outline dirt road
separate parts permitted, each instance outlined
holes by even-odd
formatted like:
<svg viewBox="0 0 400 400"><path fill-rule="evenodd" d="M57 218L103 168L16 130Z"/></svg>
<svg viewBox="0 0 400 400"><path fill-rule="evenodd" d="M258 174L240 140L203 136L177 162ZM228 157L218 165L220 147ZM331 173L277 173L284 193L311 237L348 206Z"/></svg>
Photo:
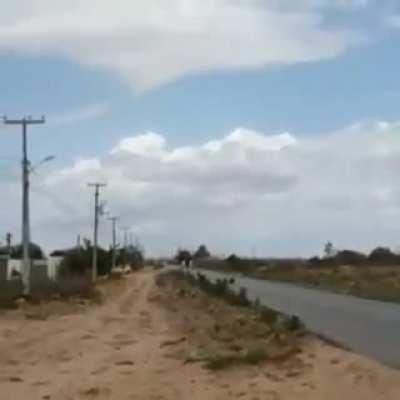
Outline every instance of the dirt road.
<svg viewBox="0 0 400 400"><path fill-rule="evenodd" d="M151 299L154 294L154 271L142 271L116 285L105 304L77 313L61 316L54 315L44 320L34 320L23 318L16 312L10 312L0 316L0 400L42 399L73 400L81 399L142 400L180 399L219 400L238 398L255 400L300 399L332 399L349 398L355 400L400 399L400 373L319 342L311 343L305 355L311 368L302 376L293 376L269 366L234 369L217 374L203 369L197 364L185 364L169 356L169 349L160 346L163 342L176 339L180 332L175 332L164 309Z"/></svg>

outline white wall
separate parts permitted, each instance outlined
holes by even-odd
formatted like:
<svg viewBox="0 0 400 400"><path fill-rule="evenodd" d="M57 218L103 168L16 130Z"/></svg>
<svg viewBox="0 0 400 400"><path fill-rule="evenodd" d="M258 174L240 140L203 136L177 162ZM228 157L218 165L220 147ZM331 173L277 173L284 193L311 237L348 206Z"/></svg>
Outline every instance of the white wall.
<svg viewBox="0 0 400 400"><path fill-rule="evenodd" d="M17 259L9 259L8 262L8 268L7 275L8 279L11 279L12 273L13 270L17 270L16 271L21 273L22 275L22 261Z"/></svg>
<svg viewBox="0 0 400 400"><path fill-rule="evenodd" d="M51 257L46 260L33 260L33 267L36 265L47 265L47 272L49 278L55 280L57 276L57 272L63 258L64 257ZM19 271L22 275L22 260L14 259L8 259L8 270L7 275L8 279L11 279L11 275L13 270Z"/></svg>
<svg viewBox="0 0 400 400"><path fill-rule="evenodd" d="M57 273L61 263L63 259L63 257L50 257L48 260L48 274L49 278L55 280L57 277Z"/></svg>

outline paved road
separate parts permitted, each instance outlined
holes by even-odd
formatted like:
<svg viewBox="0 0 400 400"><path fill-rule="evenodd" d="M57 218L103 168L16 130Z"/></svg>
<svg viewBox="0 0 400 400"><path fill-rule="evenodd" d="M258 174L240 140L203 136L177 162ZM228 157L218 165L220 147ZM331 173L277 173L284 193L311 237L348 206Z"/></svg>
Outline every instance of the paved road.
<svg viewBox="0 0 400 400"><path fill-rule="evenodd" d="M296 315L300 317L311 331L322 334L343 344L355 351L371 357L396 368L400 368L400 305L369 300L312 289L286 284L253 279L236 275L236 287L246 287L250 298L258 297L262 303L280 311ZM206 274L213 278L225 275L207 270Z"/></svg>

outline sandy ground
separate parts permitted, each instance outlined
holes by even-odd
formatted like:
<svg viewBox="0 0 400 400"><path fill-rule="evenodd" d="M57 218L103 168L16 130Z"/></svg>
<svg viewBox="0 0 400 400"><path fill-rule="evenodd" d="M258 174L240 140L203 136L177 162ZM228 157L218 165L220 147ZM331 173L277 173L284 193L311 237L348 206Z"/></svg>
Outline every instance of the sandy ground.
<svg viewBox="0 0 400 400"><path fill-rule="evenodd" d="M237 398L254 400L305 399L311 400L350 399L355 400L400 399L400 373L359 356L334 348L317 340L309 340L302 354L307 367L302 373L292 373L267 364L259 367L242 367L216 373L204 369L198 364L186 364L169 356L170 348L160 346L167 341L176 340L179 336L170 320L170 315L154 299L154 271L143 271L130 276L127 280L113 283L106 289L108 300L102 305L64 315L54 315L44 320L25 319L18 311L3 313L0 317L0 400L18 400L55 399L59 400L96 399L122 400L127 399L159 400L164 399L220 400Z"/></svg>

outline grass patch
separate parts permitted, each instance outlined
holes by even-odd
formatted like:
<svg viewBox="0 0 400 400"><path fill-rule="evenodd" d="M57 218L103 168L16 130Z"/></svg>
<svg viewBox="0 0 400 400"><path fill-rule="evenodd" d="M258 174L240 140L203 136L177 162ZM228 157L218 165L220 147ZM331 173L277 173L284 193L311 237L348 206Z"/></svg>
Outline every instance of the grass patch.
<svg viewBox="0 0 400 400"><path fill-rule="evenodd" d="M290 358L299 347L300 331L304 331L303 326L299 318L289 316L266 307L257 298L254 302L249 299L246 289L236 289L233 280L225 279L220 279L213 281L203 274L179 271L170 271L157 275L156 283L166 297L163 304L174 304L174 313L181 311L185 316L180 323L184 334L188 338L187 345L193 349L184 351L182 355L186 363L197 362L201 363L205 368L216 371L238 365L257 365L266 361L280 362Z"/></svg>
<svg viewBox="0 0 400 400"><path fill-rule="evenodd" d="M255 312L259 319L261 321L269 325L279 324L280 330L284 330L289 332L293 332L303 330L304 326L301 321L297 316L288 316L272 309L264 305L257 298L253 303L248 297L247 291L245 288L241 287L237 293L232 286L234 281L230 279L218 279L214 282L208 278L205 274L199 273L194 274L190 272L186 272L174 271L174 275L180 279L184 279L192 285L212 296L222 299L232 306L247 308L251 308Z"/></svg>
<svg viewBox="0 0 400 400"><path fill-rule="evenodd" d="M204 367L211 370L220 370L228 368L237 365L257 365L264 362L269 358L267 353L265 349L259 348L238 353L234 354L218 354L211 357L205 362Z"/></svg>

